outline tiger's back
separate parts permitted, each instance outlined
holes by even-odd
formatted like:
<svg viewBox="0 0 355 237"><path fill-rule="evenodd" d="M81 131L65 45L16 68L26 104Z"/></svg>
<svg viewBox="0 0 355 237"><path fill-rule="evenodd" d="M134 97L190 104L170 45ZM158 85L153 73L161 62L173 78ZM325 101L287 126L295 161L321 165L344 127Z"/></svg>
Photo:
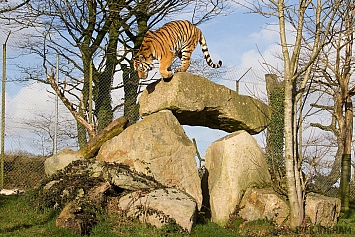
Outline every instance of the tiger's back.
<svg viewBox="0 0 355 237"><path fill-rule="evenodd" d="M173 74L169 69L176 55L180 58L182 63L181 67L176 70L175 72L186 71L190 64L191 54L196 47L198 42L200 43L206 61L211 67L216 68L221 67L222 63L220 60L218 64L213 63L210 57L205 39L200 29L199 29L188 21L173 21L166 24L156 31L148 31L144 38L141 46L134 60L134 66L140 78L147 78L148 72L153 69L153 60L156 59L160 61L159 71L163 78L171 78Z"/></svg>

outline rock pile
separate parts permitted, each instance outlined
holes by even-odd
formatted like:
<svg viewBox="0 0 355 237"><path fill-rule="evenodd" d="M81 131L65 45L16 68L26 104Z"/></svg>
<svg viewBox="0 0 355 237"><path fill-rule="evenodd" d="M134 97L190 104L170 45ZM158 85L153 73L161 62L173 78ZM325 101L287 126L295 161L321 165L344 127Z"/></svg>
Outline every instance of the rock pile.
<svg viewBox="0 0 355 237"><path fill-rule="evenodd" d="M118 208L124 211L127 215L137 217L142 221L159 227L173 221L189 233L194 223L197 211L202 209L209 211L213 221L221 225L225 225L230 215L238 208L240 216L247 220L263 218L273 219L277 223L285 223L289 212L287 203L268 187L271 181L263 152L251 134L256 134L265 129L270 121L270 110L267 105L248 96L241 95L223 86L211 82L207 79L186 73L176 73L170 82L159 81L148 86L139 99L141 120L103 144L94 160L85 166L86 172L100 179L99 185L89 191L97 194L90 203L96 203L110 187L115 186L125 190L130 190L130 193L120 198ZM195 159L196 149L182 128L181 124L202 126L224 130L231 134L214 142L207 150L205 157L205 172L201 180ZM321 206L323 215L331 215L333 219L321 222L321 216L309 214L314 222L325 226L333 225L333 221L339 214L337 201L329 200L328 201L312 205L308 201L309 212ZM84 159L79 155L65 150L46 162L46 171L51 174L67 165L69 161L61 162L68 156L70 160ZM81 231L82 224L75 222L74 212L81 206L71 202L65 210L73 222L74 229ZM63 212L56 224L69 229ZM92 197L84 189L83 196ZM62 181L56 180L54 186ZM114 164L119 164L118 168Z"/></svg>

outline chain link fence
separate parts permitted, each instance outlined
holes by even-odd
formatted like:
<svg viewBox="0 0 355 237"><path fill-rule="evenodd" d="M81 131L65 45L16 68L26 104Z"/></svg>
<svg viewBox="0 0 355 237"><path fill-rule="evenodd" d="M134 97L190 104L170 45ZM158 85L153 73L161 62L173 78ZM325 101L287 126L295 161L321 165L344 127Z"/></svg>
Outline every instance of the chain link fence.
<svg viewBox="0 0 355 237"><path fill-rule="evenodd" d="M65 148L78 149L80 145L79 133L81 128L67 108L54 92L47 80L28 81L21 79L24 66L19 66L19 62L31 64L31 60L22 62L19 58L7 53L5 62L4 51L1 51L1 63L3 71L6 65L6 75L1 77L6 79L5 91L1 89L5 94L5 114L4 153L2 157L2 172L3 188L20 188L29 189L35 187L44 176L44 169L43 162L50 155ZM151 79L140 81L134 77L130 65L123 64L115 68L116 72L110 77L97 67L86 67L87 72L78 73L72 78L65 77L63 73L66 69L65 59L60 58L52 65L57 65L60 70L52 75L59 75L57 83L59 90L71 102L70 106L83 116L96 132L108 124L100 124L100 121L111 121L124 115L128 117L133 123L139 119L137 102L139 95L148 84L160 78L159 73L151 72ZM269 103L264 71L251 68L239 68L224 66L220 69L211 69L204 64L203 59L199 58L192 62L188 72L203 76L215 82L236 91L241 94L248 95ZM332 172L336 150L335 146L316 146L310 141L305 141L303 147L304 171L311 188L322 191L325 195L338 196L339 178L333 179L327 178ZM265 151L271 171L280 175L278 182L282 182L282 169L272 170L272 166L282 168L283 134L277 134L278 141L272 146L280 146L275 149L271 149L265 131L255 136L260 145ZM199 127L183 126L190 139L195 139L198 150L202 158L212 142L226 135L226 133L222 131ZM351 191L353 200L355 195L355 186L352 182ZM87 96L94 99L93 101L82 99ZM89 139L88 133L85 131L85 141ZM198 166L204 164L197 161ZM85 88L87 82L91 82ZM81 93L87 88L87 92Z"/></svg>

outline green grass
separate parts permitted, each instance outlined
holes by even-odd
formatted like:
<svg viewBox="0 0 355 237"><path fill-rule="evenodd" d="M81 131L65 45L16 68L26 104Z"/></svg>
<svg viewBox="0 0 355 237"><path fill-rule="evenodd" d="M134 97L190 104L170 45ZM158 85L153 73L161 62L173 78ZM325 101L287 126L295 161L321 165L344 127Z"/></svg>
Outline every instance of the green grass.
<svg viewBox="0 0 355 237"><path fill-rule="evenodd" d="M195 225L190 234L182 231L174 225L168 225L160 230L149 225L145 225L118 215L106 214L100 217L98 224L94 226L90 233L90 237L115 237L119 236L146 237L164 236L177 237L185 236L200 237L213 237L217 236L230 237L238 237L246 236L250 237L265 236L326 236L347 237L354 236L355 230L355 211L350 211L343 215L335 231L314 227L304 230L298 233L293 233L286 228L276 227L271 221L261 220L245 223L239 218L234 218L227 227L223 228L207 220L203 223ZM69 230L58 228L54 225L59 212L53 209L41 210L37 210L30 205L29 197L25 195L22 196L0 196L0 237L27 237L40 236L53 237L78 237L80 236Z"/></svg>
<svg viewBox="0 0 355 237"><path fill-rule="evenodd" d="M9 236L29 237L36 236L61 236L66 237L73 236L77 236L70 231L61 229L55 227L55 221L58 213L56 211L52 210L41 211L41 212L35 210L29 205L28 200L25 196L0 196L0 236L4 237Z"/></svg>

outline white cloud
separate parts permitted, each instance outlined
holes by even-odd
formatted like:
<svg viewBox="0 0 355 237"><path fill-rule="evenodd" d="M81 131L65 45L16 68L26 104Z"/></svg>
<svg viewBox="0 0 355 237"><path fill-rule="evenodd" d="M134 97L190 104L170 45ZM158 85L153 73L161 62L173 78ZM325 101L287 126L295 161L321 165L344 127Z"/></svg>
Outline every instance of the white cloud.
<svg viewBox="0 0 355 237"><path fill-rule="evenodd" d="M53 134L55 123L55 95L49 92L52 90L49 85L45 85L40 83L32 83L21 88L15 96L7 96L6 101L6 114L5 127L6 131L5 144L5 148L6 152L13 152L24 151L35 154L47 154L52 151L52 143L47 133ZM77 144L75 139L71 139L64 134L75 134L76 122L71 114L59 99L58 116L59 131L58 136L58 149L60 150L65 147L72 148L76 148Z"/></svg>
<svg viewBox="0 0 355 237"><path fill-rule="evenodd" d="M237 66L243 68L247 68L251 67L254 69L264 70L265 68L265 63L271 65L275 67L280 67L281 64L282 66L282 61L276 57L281 53L281 49L279 45L275 44L270 44L267 48L260 52L256 49L252 49L243 53L242 57L241 58L241 63Z"/></svg>
<svg viewBox="0 0 355 237"><path fill-rule="evenodd" d="M249 37L254 40L258 41L265 44L266 43L274 43L278 41L279 41L279 29L277 24L269 24L267 25L258 32L251 33Z"/></svg>
<svg viewBox="0 0 355 237"><path fill-rule="evenodd" d="M13 118L26 118L31 119L35 116L34 113L45 113L49 111L54 111L54 96L47 91L52 89L48 86L41 83L32 83L20 89L18 93L12 98L8 98L7 105L6 104L7 109L6 112L8 117Z"/></svg>

